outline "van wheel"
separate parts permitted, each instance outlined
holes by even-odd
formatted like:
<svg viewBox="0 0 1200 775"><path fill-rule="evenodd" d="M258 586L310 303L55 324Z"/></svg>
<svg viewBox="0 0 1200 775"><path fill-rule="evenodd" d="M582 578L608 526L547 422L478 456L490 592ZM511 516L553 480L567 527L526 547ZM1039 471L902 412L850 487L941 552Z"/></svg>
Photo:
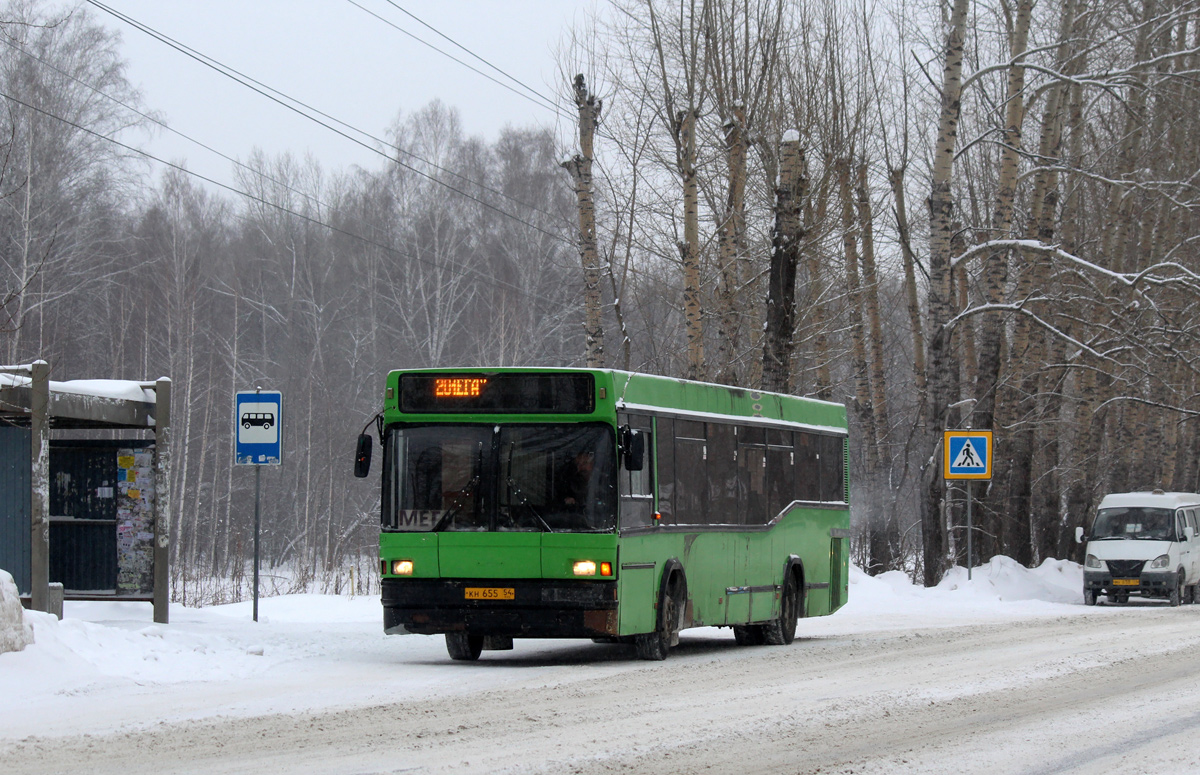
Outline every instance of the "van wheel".
<svg viewBox="0 0 1200 775"><path fill-rule="evenodd" d="M1083 593L1084 604L1088 606L1092 606L1096 605L1096 595L1095 590L1085 589Z"/></svg>
<svg viewBox="0 0 1200 775"><path fill-rule="evenodd" d="M1179 576L1170 593L1169 600L1169 605L1172 607L1176 607L1181 604L1183 595L1184 581L1182 576Z"/></svg>
<svg viewBox="0 0 1200 775"><path fill-rule="evenodd" d="M483 644L483 636L472 636L465 633L447 633L445 637L447 650L452 659L463 661L473 661L478 659L481 653Z"/></svg>

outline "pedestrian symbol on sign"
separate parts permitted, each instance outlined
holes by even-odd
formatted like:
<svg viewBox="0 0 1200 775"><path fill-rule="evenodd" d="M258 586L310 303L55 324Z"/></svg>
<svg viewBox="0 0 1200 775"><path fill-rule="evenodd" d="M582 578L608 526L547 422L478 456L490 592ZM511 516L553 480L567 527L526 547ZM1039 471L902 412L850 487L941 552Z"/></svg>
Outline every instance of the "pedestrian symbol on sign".
<svg viewBox="0 0 1200 775"><path fill-rule="evenodd" d="M981 468L985 465L982 460L982 456L976 451L971 439L966 439L957 457L952 464L952 468Z"/></svg>

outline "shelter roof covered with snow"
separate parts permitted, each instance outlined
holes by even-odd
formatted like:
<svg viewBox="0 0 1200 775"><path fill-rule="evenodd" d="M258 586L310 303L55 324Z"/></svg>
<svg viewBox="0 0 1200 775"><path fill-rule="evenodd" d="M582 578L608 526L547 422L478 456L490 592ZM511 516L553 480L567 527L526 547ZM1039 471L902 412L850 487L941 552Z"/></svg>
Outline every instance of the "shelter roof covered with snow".
<svg viewBox="0 0 1200 775"><path fill-rule="evenodd" d="M49 381L49 418L51 427L56 429L139 428L151 428L155 427L156 407L155 384L124 380L93 380L53 381ZM21 374L0 374L0 422L17 425L29 425L32 411L32 378Z"/></svg>

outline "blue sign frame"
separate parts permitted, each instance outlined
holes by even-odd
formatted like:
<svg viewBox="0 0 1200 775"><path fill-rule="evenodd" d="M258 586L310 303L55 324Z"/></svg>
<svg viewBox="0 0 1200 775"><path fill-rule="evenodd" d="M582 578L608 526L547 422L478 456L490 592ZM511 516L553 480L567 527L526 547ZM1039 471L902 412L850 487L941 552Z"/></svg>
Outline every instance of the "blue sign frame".
<svg viewBox="0 0 1200 775"><path fill-rule="evenodd" d="M237 465L282 465L282 393L277 391L238 391L235 400L235 460Z"/></svg>

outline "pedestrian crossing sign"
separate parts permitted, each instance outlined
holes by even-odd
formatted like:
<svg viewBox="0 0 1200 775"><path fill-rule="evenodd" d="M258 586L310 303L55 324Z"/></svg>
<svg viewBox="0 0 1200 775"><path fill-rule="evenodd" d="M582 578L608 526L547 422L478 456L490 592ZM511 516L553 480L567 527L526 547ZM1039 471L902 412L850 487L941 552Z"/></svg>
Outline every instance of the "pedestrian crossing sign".
<svg viewBox="0 0 1200 775"><path fill-rule="evenodd" d="M949 430L944 432L944 478L958 480L990 480L992 476L993 442L992 430Z"/></svg>

